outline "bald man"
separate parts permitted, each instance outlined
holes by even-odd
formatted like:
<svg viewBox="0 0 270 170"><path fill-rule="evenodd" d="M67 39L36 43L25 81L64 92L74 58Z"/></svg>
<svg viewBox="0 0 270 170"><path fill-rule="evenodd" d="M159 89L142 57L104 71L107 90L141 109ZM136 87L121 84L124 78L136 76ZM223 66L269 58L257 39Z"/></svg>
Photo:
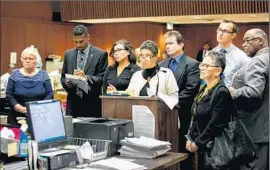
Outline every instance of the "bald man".
<svg viewBox="0 0 270 170"><path fill-rule="evenodd" d="M246 32L243 39L243 47L245 52L251 59L249 63L244 66L234 75L232 85L229 89L235 102L238 112L240 118L246 127L251 136L253 140L256 151L256 158L252 162L248 163L240 169L249 170L266 170L269 163L268 161L269 149L269 49L268 45L267 36L263 30L259 29L251 29Z"/></svg>

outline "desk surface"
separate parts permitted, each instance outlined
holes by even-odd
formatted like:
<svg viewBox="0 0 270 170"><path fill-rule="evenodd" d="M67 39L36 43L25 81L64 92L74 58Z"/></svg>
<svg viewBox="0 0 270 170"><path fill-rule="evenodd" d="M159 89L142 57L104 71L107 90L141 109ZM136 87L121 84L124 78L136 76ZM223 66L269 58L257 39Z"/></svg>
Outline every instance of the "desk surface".
<svg viewBox="0 0 270 170"><path fill-rule="evenodd" d="M168 153L158 158L154 159L148 159L134 158L126 157L116 156L116 158L120 158L134 160L134 164L135 163L146 166L148 170L159 170L170 167L171 166L177 164L182 161L188 158L188 154L182 153L178 153L168 152ZM76 170L78 169L72 168L64 168L60 170ZM87 169L92 169L90 168L84 168Z"/></svg>
<svg viewBox="0 0 270 170"><path fill-rule="evenodd" d="M160 170L166 168L167 168L180 162L188 158L188 154L184 153L178 153L168 152L167 154L158 158L154 159L148 159L132 158L117 156L115 157L120 158L122 158L135 160L134 163L135 163L146 166L148 170Z"/></svg>

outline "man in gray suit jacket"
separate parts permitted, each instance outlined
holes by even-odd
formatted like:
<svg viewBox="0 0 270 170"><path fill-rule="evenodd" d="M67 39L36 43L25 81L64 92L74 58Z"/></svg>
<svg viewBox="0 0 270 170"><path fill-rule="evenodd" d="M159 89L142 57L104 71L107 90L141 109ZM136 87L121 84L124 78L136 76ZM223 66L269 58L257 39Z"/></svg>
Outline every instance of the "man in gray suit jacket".
<svg viewBox="0 0 270 170"><path fill-rule="evenodd" d="M252 138L255 146L256 152L256 158L252 162L248 163L241 168L244 169L252 169L265 170L269 163L267 158L269 147L269 50L266 33L260 29L251 29L246 32L243 39L243 46L244 50L248 56L252 58L249 63L242 67L234 76L232 84L232 87L228 87L234 99L238 112L240 118L246 127Z"/></svg>
<svg viewBox="0 0 270 170"><path fill-rule="evenodd" d="M73 40L76 45L76 48L73 48L67 51L65 55L64 60L61 78L61 82L64 89L68 92L67 103L67 115L71 115L74 117L101 117L101 102L99 96L101 93L102 82L103 76L107 67L108 54L103 50L93 46L94 45L90 45L89 40L90 39L88 31L86 27L82 25L79 25L74 28L73 36ZM78 88L75 83L71 82L66 79L65 74L73 74L82 77L86 78L89 89L87 93Z"/></svg>

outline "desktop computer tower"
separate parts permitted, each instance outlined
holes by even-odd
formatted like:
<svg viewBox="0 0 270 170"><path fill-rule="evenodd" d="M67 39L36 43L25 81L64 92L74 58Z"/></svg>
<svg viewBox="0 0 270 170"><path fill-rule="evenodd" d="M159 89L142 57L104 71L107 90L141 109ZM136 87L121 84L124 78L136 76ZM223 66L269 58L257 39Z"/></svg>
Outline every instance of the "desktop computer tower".
<svg viewBox="0 0 270 170"><path fill-rule="evenodd" d="M76 138L98 139L106 140L110 140L112 141L109 146L108 154L109 158L111 156L117 155L118 149L120 149L120 140L124 139L126 137L133 137L134 135L134 126L132 120L121 119L103 118L94 118L96 119L85 120L78 122L74 123L74 133L73 137Z"/></svg>

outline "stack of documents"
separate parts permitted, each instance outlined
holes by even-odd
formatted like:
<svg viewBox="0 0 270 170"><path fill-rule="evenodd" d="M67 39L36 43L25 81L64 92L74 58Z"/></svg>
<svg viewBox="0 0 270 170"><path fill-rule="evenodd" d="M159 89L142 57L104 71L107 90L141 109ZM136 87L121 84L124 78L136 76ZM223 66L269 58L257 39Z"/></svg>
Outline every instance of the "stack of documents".
<svg viewBox="0 0 270 170"><path fill-rule="evenodd" d="M120 142L122 145L122 146L119 150L121 156L129 157L133 157L144 158L152 159L165 154L166 153L170 150L171 150L171 143L158 140L151 138L145 137L141 136L143 137L135 138L126 138L120 141Z"/></svg>
<svg viewBox="0 0 270 170"><path fill-rule="evenodd" d="M108 159L98 161L96 162L91 163L90 166L91 168L95 168L107 170L141 170L148 169L142 165L137 164L130 161L125 160L113 157Z"/></svg>
<svg viewBox="0 0 270 170"><path fill-rule="evenodd" d="M28 169L28 165L27 161L16 161L16 162L5 164L4 167L5 170L28 170L29 168Z"/></svg>

